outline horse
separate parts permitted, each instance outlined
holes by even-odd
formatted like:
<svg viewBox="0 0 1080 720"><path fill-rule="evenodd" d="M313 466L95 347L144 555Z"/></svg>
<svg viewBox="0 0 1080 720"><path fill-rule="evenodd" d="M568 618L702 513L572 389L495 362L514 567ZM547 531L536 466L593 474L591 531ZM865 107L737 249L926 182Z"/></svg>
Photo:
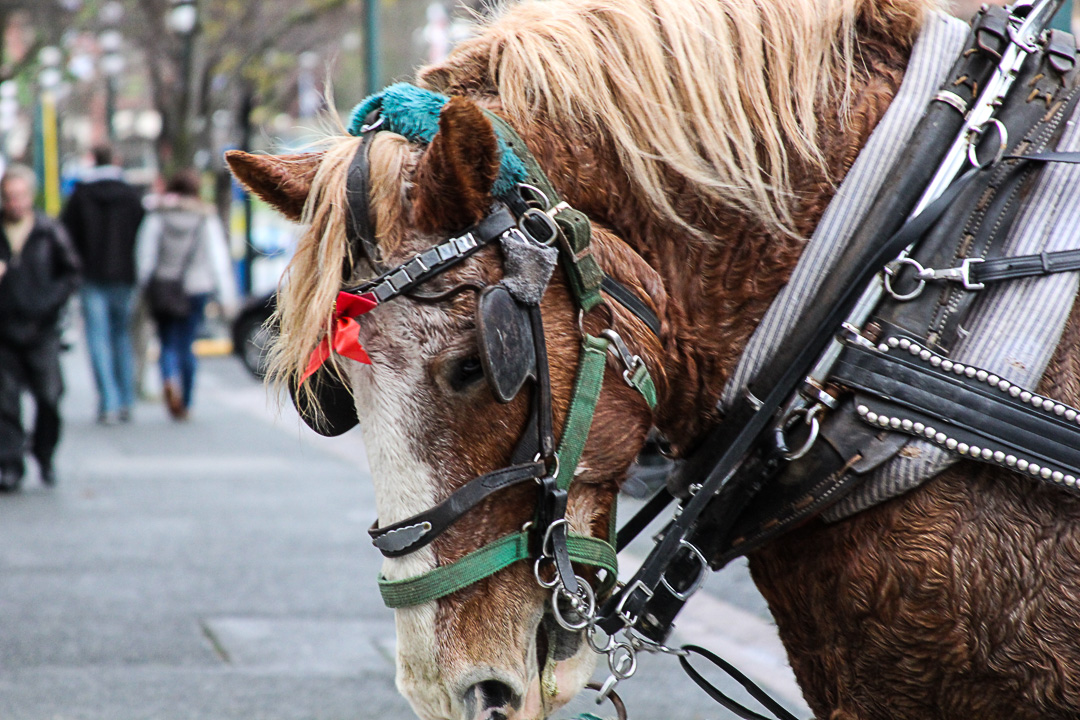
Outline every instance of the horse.
<svg viewBox="0 0 1080 720"><path fill-rule="evenodd" d="M939 7L935 0L529 0L503 8L441 63L421 70L416 85L449 96L428 144L385 131L372 134L367 198L376 241L358 249L347 242L347 174L361 140L342 131L311 152L279 157L230 153L230 169L247 188L306 229L281 287L271 376L294 388L332 322L337 292L473 226L490 211L500 149L489 111L513 127L565 200L592 222L593 254L604 272L635 294L660 320L659 336L617 302L578 318L564 269L557 269L541 301L556 436L565 427L583 333L613 326L648 367L656 386L655 410L624 382L606 382L569 494L566 516L573 532L598 538L607 534L618 489L653 426L663 434L675 456L691 451L721 418L716 404L752 333L789 277L823 212L900 86L915 39ZM962 461L920 487L840 521L811 520L748 554L750 572L769 607L807 703L818 718L1066 718L1080 711L1080 499L1002 468ZM529 397L496 402L478 356L477 289L498 283L504 271L498 252L488 247L425 284L422 295L397 299L360 318L356 335L373 362L331 357L352 394L375 485L379 523L384 527L429 509L474 477L504 466L529 420ZM520 562L437 600L397 609L397 685L424 720L535 719L549 716L584 687L596 659L581 634L560 629L528 563ZM385 562L386 579L406 579L448 564L531 521L536 493L526 486L488 497L426 548ZM1038 390L1073 406L1080 402L1080 309L1074 308ZM617 378L623 367L609 357L605 374Z"/></svg>

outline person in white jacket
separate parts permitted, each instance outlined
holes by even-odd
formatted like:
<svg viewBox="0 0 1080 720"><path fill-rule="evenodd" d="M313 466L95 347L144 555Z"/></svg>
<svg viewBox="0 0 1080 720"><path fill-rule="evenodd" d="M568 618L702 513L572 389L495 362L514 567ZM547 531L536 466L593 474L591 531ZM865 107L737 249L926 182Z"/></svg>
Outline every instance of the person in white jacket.
<svg viewBox="0 0 1080 720"><path fill-rule="evenodd" d="M182 290L181 313L155 309L153 294L148 299L160 342L160 365L165 401L169 412L175 420L187 419L192 402L197 361L193 348L197 332L203 320L206 303L214 295L225 308L236 308L236 290L225 231L214 209L199 199L199 177L193 169L178 171L166 184L166 192L146 216L139 230L136 253L140 285L147 289L153 281L180 281L172 283Z"/></svg>

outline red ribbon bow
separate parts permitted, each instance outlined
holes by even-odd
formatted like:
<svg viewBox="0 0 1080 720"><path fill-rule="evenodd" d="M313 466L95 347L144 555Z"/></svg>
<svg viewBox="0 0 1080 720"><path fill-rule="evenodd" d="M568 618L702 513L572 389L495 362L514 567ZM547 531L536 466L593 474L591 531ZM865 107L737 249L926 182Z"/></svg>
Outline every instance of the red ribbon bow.
<svg viewBox="0 0 1080 720"><path fill-rule="evenodd" d="M339 291L334 310L334 321L329 333L324 337L310 356L309 363L300 381L301 385L309 377L316 372L329 357L332 351L342 356L367 364L371 364L371 360L359 341L358 336L360 326L355 318L368 312L379 304L369 292L361 296Z"/></svg>

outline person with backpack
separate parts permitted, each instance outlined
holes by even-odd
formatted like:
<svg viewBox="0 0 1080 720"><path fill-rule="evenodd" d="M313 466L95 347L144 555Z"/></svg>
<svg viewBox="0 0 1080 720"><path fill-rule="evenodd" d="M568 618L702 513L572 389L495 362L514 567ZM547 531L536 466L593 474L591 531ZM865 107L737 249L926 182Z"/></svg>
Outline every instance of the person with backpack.
<svg viewBox="0 0 1080 720"><path fill-rule="evenodd" d="M155 323L160 344L159 362L165 403L170 415L177 420L187 419L192 402L197 362L193 346L208 300L215 294L224 308L235 308L236 294L225 231L214 209L199 199L199 177L193 169L183 169L168 179L165 193L144 220L138 234L137 255L140 282L152 317Z"/></svg>
<svg viewBox="0 0 1080 720"><path fill-rule="evenodd" d="M129 421L135 401L134 360L130 329L136 297L135 241L144 212L140 190L123 181L121 170L114 162L113 150L106 145L93 149L95 167L75 188L60 217L81 259L83 270L81 296L87 345L98 393L98 422L107 425Z"/></svg>

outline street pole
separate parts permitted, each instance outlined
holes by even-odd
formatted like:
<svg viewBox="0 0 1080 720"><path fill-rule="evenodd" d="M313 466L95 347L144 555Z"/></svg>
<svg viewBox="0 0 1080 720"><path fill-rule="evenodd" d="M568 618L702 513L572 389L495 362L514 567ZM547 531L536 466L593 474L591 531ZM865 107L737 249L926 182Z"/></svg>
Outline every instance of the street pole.
<svg viewBox="0 0 1080 720"><path fill-rule="evenodd" d="M245 190L243 194L243 204L245 243L244 247L245 269L243 276L243 289L245 296L250 297L253 289L253 275L254 263L257 257L257 252L253 242L253 208L251 194ZM250 86L245 85L240 111L241 149L245 152L251 152L252 133L251 116L254 104L254 92Z"/></svg>
<svg viewBox="0 0 1080 720"><path fill-rule="evenodd" d="M365 0L366 38L366 61L365 65L367 94L373 94L379 90L379 14L378 10L379 0Z"/></svg>

